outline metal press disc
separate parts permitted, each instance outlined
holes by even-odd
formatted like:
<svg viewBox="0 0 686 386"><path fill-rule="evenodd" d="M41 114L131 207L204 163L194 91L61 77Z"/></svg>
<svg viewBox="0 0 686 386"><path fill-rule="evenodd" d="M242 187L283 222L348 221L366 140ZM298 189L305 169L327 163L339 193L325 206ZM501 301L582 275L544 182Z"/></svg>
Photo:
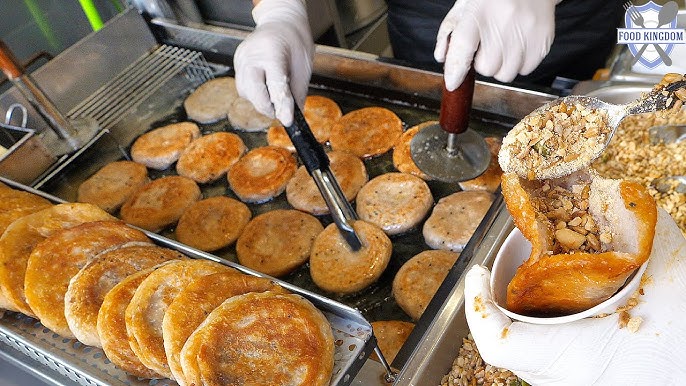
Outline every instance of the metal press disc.
<svg viewBox="0 0 686 386"><path fill-rule="evenodd" d="M446 182L457 182L469 180L478 177L486 170L490 162L490 150L483 137L470 128L460 134L456 134L456 150L452 154L448 152L447 147L449 133L443 130L437 123L419 131L413 138L410 145L412 159L421 171L438 180Z"/></svg>

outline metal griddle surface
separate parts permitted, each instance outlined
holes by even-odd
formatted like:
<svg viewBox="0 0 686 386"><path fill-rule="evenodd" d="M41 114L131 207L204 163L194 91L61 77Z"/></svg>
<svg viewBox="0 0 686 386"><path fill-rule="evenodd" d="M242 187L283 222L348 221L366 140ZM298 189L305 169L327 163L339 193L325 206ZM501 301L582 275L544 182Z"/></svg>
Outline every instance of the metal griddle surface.
<svg viewBox="0 0 686 386"><path fill-rule="evenodd" d="M76 193L79 185L107 163L124 158L136 137L146 131L175 122L185 121L187 117L182 105L184 99L192 90L188 88L176 89L171 86L162 89L122 120L112 133L76 158L58 174L43 183L40 189L68 201L76 201ZM424 241L421 230L422 223L418 228L405 234L391 237L393 244L393 252L390 263L378 282L356 294L341 296L323 291L316 286L310 278L308 263L281 279L301 288L317 293L358 309L368 321L389 320L411 320L396 303L392 295L392 281L399 268L414 255L429 248ZM426 107L416 103L416 98L409 94L404 99L402 94L397 93L390 95L379 89L349 90L340 80L328 84L322 79L311 87L310 94L326 96L337 102L344 113L364 107L377 106L389 108L399 116L405 129L426 121L438 119L438 106ZM472 111L470 127L485 136L503 136L513 125L508 119ZM234 130L226 119L213 124L199 125L203 134L221 131L236 132L250 149L267 145L266 133L248 133ZM396 171L392 162L392 150L385 154L365 161L370 179L384 173ZM260 204L248 204L253 216L279 208L291 208L283 193L273 200ZM223 195L237 198L230 189L225 177L214 183L200 185L204 197ZM428 182L436 202L443 197L460 190L457 183ZM234 245L212 253L222 258L237 262ZM149 175L153 179L168 175L175 175L175 165L161 172L149 169ZM174 228L168 228L159 233L174 240ZM332 222L331 216L318 216L324 227Z"/></svg>

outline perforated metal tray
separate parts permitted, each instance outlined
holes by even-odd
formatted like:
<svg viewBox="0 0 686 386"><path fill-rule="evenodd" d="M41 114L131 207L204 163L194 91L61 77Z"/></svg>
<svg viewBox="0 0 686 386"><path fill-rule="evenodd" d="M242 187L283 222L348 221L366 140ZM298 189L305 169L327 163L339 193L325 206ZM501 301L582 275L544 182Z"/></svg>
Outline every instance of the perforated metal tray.
<svg viewBox="0 0 686 386"><path fill-rule="evenodd" d="M151 380L134 377L115 367L106 357L101 349L84 345L76 340L62 337L48 329L35 319L16 312L6 312L0 320L0 341L75 382L82 385L177 385L171 380ZM322 311L331 325L336 344L334 356L334 366L331 385L348 385L377 344L370 324L358 311L320 295L304 290L289 283L273 279L290 291L306 298ZM266 277L267 276L216 256L194 249L154 233L143 230L156 244L179 251L192 258L207 259L228 265L250 275ZM4 178L0 176L0 181L16 189L27 191L40 195L55 203L66 202L56 197Z"/></svg>

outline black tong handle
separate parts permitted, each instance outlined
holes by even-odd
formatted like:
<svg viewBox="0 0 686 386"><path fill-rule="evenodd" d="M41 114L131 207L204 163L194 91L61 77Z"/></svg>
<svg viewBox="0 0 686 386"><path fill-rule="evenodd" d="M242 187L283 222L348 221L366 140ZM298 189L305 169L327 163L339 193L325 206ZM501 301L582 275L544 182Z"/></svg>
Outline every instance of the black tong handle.
<svg viewBox="0 0 686 386"><path fill-rule="evenodd" d="M323 147L316 139L297 104L294 104L294 117L292 125L285 128L298 154L310 175L316 170L326 170L329 166L329 159Z"/></svg>

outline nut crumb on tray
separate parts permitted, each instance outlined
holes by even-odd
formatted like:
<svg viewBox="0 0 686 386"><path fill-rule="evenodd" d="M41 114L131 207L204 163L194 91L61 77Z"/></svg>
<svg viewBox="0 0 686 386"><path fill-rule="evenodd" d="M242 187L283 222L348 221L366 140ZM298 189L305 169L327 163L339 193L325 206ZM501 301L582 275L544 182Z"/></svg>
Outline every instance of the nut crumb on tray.
<svg viewBox="0 0 686 386"><path fill-rule="evenodd" d="M456 386L479 385L519 386L523 384L515 374L508 370L492 366L484 362L470 333L462 342L457 358L453 362L450 372L443 377L440 386Z"/></svg>

